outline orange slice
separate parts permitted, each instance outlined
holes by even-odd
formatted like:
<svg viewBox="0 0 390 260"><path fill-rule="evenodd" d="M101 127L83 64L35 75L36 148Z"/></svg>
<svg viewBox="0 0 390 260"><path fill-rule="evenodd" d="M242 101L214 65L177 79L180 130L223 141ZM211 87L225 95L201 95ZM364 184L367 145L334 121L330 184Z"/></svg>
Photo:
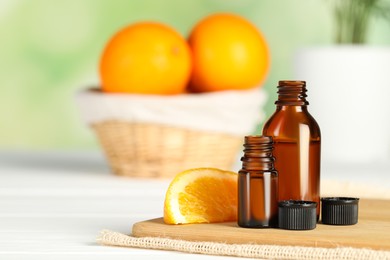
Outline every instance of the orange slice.
<svg viewBox="0 0 390 260"><path fill-rule="evenodd" d="M184 171L180 173L174 178L169 187L166 194L164 208L164 222L168 224L207 223L230 221L237 221L237 173L222 170L214 168L197 168Z"/></svg>

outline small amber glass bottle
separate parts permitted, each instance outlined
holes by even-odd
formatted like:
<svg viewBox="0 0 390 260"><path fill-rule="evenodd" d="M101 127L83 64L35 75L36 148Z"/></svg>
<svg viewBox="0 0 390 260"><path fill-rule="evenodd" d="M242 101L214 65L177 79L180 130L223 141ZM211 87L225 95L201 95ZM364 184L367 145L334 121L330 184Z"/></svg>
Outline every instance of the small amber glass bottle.
<svg viewBox="0 0 390 260"><path fill-rule="evenodd" d="M238 181L238 225L242 227L254 228L277 227L278 215L278 174L274 167L274 158L272 154L273 144L272 137L266 136L245 136L244 155L241 159L242 163L242 168L239 172Z"/></svg>
<svg viewBox="0 0 390 260"><path fill-rule="evenodd" d="M277 107L275 112L265 124L263 130L263 135L273 136L274 143L275 167L279 175L279 200L301 200L317 202L317 220L319 215L320 197L320 154L321 138L320 129L316 121L309 113L307 109L308 101L306 101L306 81L279 81L278 92L278 99L275 103Z"/></svg>

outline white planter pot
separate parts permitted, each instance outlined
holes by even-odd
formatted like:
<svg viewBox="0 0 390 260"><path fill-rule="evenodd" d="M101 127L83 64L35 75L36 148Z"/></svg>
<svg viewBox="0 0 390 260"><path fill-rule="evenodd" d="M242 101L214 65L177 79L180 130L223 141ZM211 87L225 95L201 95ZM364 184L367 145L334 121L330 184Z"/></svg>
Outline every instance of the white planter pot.
<svg viewBox="0 0 390 260"><path fill-rule="evenodd" d="M335 46L318 48L304 49L296 53L294 61L294 72L296 79L307 81L308 89L309 110L319 123L322 133L322 161L333 163L369 163L384 162L390 160L390 48L380 47L348 46Z"/></svg>

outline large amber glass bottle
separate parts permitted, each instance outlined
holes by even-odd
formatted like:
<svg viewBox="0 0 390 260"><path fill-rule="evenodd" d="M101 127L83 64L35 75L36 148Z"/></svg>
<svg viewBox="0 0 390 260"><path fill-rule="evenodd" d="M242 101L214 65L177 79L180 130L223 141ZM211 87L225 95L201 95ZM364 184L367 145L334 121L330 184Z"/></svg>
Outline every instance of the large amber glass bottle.
<svg viewBox="0 0 390 260"><path fill-rule="evenodd" d="M279 174L279 201L284 200L305 200L317 202L317 219L318 219L320 208L320 160L321 138L320 129L316 121L309 113L307 108L308 102L306 99L306 81L279 81L278 92L278 100L275 102L276 106L276 111L265 124L263 130L263 135L272 136L274 141L275 168Z"/></svg>

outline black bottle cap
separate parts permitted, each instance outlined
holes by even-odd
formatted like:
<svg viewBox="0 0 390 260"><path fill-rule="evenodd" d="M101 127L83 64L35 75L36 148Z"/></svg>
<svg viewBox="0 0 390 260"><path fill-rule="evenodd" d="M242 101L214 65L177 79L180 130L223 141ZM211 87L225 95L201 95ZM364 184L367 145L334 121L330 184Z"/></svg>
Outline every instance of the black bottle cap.
<svg viewBox="0 0 390 260"><path fill-rule="evenodd" d="M358 223L358 206L359 198L343 197L328 197L321 199L322 205L321 212L322 210L322 223L332 225L352 225Z"/></svg>
<svg viewBox="0 0 390 260"><path fill-rule="evenodd" d="M317 220L316 219L316 211L317 203L312 201L292 200L279 201L279 210L278 214L279 220L279 228L293 230L310 230L315 228Z"/></svg>

